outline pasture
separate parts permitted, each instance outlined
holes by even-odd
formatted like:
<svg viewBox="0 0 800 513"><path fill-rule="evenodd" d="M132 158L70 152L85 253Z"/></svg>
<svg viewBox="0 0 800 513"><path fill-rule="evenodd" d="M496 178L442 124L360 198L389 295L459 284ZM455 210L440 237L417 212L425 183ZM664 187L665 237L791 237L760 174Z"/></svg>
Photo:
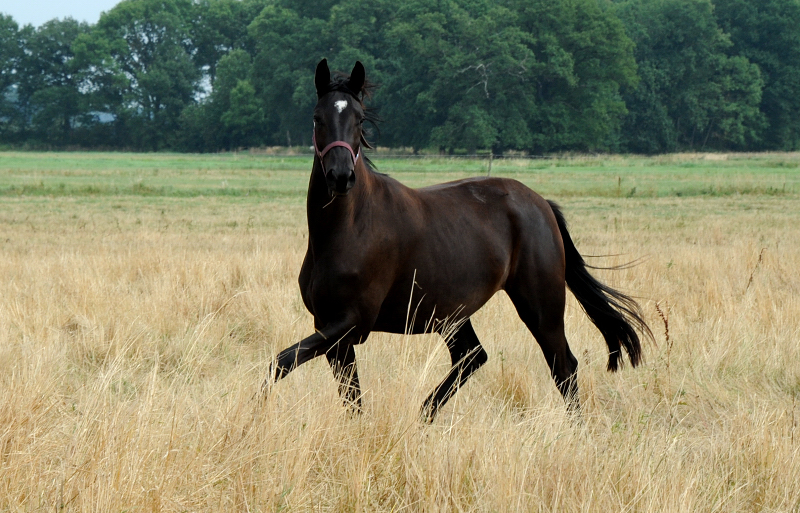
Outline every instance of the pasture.
<svg viewBox="0 0 800 513"><path fill-rule="evenodd" d="M366 413L354 418L341 405L331 371L323 358L300 367L263 397L259 390L272 356L314 330L296 284L305 248L305 192L312 161L309 156L43 153L0 153L0 511L800 511L800 154L680 155L657 157L579 157L548 160L494 160L491 175L516 178L562 206L577 247L592 265L613 266L636 260L638 265L614 271L594 271L600 279L638 298L657 340L644 346L645 364L607 374L607 349L598 332L570 296L567 311L567 335L579 365L583 424L571 423L537 345L502 292L472 319L490 360L427 426L418 421L420 403L451 366L446 348L438 336L405 337L376 333L357 349ZM374 156L377 166L412 187L486 173L487 162L433 158L395 159Z"/></svg>

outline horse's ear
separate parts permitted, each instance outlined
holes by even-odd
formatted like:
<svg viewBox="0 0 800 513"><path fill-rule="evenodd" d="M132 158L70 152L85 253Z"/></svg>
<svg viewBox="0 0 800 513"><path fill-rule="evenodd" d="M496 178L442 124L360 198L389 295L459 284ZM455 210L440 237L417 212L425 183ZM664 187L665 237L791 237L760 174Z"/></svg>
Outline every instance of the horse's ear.
<svg viewBox="0 0 800 513"><path fill-rule="evenodd" d="M331 80L330 71L327 63L327 59L323 59L317 64L315 75L315 84L318 97L319 99L328 92Z"/></svg>
<svg viewBox="0 0 800 513"><path fill-rule="evenodd" d="M358 95L361 91L364 85L365 81L365 69L361 62L357 61L354 67L348 80L347 86L354 94Z"/></svg>

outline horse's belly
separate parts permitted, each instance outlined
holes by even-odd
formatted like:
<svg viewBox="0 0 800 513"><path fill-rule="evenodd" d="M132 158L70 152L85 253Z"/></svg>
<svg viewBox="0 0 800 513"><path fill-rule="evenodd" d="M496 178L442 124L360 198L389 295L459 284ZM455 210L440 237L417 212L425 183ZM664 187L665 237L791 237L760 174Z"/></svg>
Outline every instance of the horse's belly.
<svg viewBox="0 0 800 513"><path fill-rule="evenodd" d="M397 281L383 302L373 330L395 333L422 333L442 330L443 324L455 322L470 316L481 307L503 286L506 274L504 266L492 265L485 261L483 266L471 266L460 273L455 264L446 269L442 268L428 275L417 269L417 273Z"/></svg>

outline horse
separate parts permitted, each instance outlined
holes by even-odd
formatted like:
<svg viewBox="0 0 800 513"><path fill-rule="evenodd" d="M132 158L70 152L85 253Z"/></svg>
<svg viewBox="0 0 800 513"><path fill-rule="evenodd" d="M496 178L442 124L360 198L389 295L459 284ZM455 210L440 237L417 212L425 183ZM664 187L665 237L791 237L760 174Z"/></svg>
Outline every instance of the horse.
<svg viewBox="0 0 800 513"><path fill-rule="evenodd" d="M338 383L338 391L345 404L357 412L363 411L354 347L366 341L372 331L402 334L440 333L444 338L451 357L451 370L422 404L421 417L431 423L441 408L488 359L469 318L499 290L504 290L541 348L553 378L570 411L580 411L576 374L578 362L568 346L564 326L566 287L570 289L609 347L608 371L616 371L621 364L623 347L633 367L641 363L642 349L637 331L653 338L637 301L593 278L571 238L561 208L516 180L496 177L470 178L412 190L390 176L376 172L362 153L368 146L363 125L370 116L364 103L372 90L360 60L348 75L332 76L325 58L317 65L314 78L317 96L312 139L315 153L307 194L308 247L298 279L303 302L313 316L315 333L280 352L272 363L263 387L269 387L305 362L324 354ZM415 314L410 317L412 294Z"/></svg>

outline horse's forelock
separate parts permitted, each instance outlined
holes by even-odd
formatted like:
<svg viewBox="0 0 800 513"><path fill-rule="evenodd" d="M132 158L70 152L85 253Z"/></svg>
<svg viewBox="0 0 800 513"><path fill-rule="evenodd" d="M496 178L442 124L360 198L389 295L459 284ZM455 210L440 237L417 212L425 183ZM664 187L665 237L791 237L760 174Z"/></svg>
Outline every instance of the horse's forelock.
<svg viewBox="0 0 800 513"><path fill-rule="evenodd" d="M326 92L343 92L352 96L362 103L363 108L363 101L371 98L376 85L370 82L365 80L360 92L353 91L349 86L349 80L350 76L346 74L337 72L332 78Z"/></svg>

